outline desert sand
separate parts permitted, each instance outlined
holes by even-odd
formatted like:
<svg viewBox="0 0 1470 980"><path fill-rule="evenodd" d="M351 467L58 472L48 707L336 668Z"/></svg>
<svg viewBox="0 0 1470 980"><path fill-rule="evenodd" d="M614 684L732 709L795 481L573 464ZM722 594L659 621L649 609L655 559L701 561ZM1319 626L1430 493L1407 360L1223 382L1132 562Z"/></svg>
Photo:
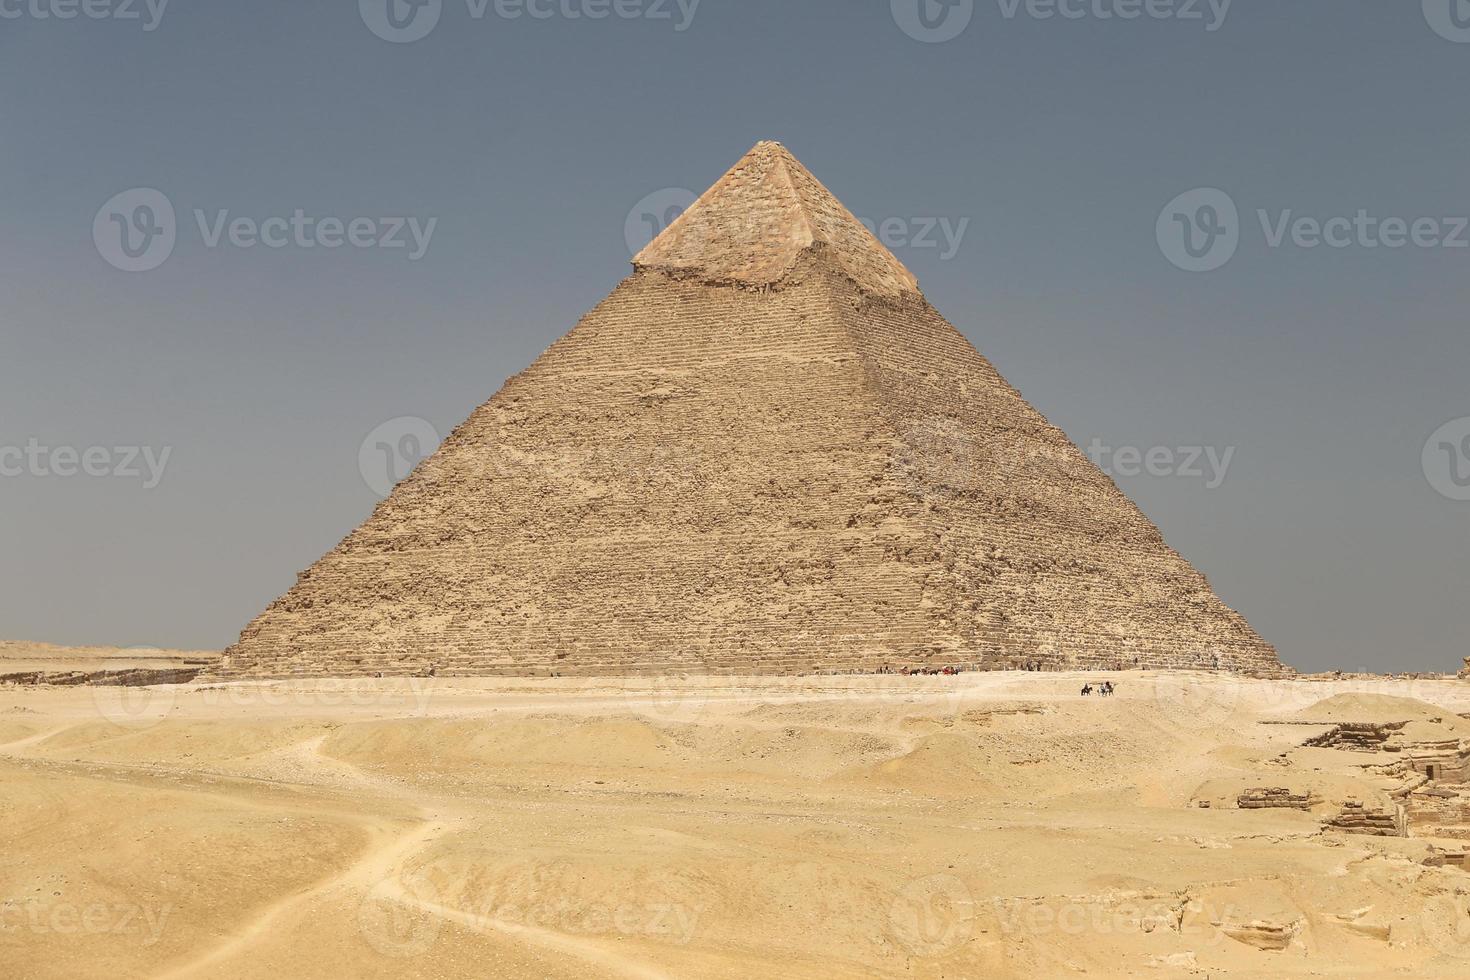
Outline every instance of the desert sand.
<svg viewBox="0 0 1470 980"><path fill-rule="evenodd" d="M1470 970L1470 872L1454 865L1465 848L1452 783L1430 802L1451 808L1443 826L1410 821L1409 836L1371 836L1331 828L1353 801L1388 813L1421 778L1403 764L1415 744L1466 745L1470 684L1448 680L1270 681L1181 671L751 678L301 680L145 687L0 686L0 973L9 978L554 977L1464 977ZM1344 724L1396 725L1378 750L1318 744ZM1110 678L1115 697L1080 697L1080 687Z"/></svg>

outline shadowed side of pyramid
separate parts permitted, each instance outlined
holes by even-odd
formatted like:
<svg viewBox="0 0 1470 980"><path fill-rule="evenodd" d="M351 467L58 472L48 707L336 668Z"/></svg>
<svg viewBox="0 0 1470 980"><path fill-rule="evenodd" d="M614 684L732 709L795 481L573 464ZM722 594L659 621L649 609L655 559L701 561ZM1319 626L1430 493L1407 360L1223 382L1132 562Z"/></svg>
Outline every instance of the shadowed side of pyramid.
<svg viewBox="0 0 1470 980"><path fill-rule="evenodd" d="M1206 667L1269 674L1283 670L1274 654L1101 471L1026 402L921 296L911 275L778 144L760 144L635 260L635 271L608 298L467 420L356 529L245 629L221 669L226 675L461 674L796 673L955 663L987 667Z"/></svg>

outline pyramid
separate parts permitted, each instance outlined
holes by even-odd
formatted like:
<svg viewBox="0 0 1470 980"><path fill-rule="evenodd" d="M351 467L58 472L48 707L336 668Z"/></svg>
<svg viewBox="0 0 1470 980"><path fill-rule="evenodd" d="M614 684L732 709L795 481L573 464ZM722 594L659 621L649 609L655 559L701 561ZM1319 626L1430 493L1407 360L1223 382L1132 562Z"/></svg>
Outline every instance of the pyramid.
<svg viewBox="0 0 1470 980"><path fill-rule="evenodd" d="M923 297L913 276L783 146L763 141L634 259L634 272L576 326L462 423L365 521L247 626L218 669L225 676L648 674L661 672L787 674L955 664L979 668L1208 668L1271 676L1284 671L1274 652L1091 461L1029 405Z"/></svg>

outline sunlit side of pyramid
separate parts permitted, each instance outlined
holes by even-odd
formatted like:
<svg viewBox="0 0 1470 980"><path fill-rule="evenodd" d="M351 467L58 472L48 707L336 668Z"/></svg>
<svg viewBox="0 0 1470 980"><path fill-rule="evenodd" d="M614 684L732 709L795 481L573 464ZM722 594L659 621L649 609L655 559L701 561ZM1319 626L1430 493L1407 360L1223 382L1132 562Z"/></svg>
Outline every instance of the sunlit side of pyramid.
<svg viewBox="0 0 1470 980"><path fill-rule="evenodd" d="M220 668L227 675L477 674L782 673L956 663L990 667L1207 667L1268 674L1282 670L1274 652L1209 586L1102 472L1025 401L922 296L912 275L780 144L762 142L635 260L635 271L573 329L472 415L364 522L246 628Z"/></svg>

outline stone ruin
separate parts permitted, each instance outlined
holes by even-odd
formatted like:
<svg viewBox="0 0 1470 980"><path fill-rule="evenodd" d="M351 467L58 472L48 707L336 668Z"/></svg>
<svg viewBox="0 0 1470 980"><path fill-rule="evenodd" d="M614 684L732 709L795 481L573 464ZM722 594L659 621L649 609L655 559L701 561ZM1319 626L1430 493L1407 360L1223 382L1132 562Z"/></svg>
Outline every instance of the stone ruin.
<svg viewBox="0 0 1470 980"><path fill-rule="evenodd" d="M1364 767L1379 775L1399 780L1397 787L1387 791L1388 806L1369 806L1359 801L1348 801L1339 814L1324 823L1325 829L1384 836L1417 836L1447 840L1470 839L1470 740L1458 737L1458 717L1446 716L1410 721L1369 723L1347 722L1334 725L1330 730L1307 740L1305 746L1388 756L1390 762L1367 762ZM1464 849L1444 853L1441 862L1464 868L1466 864ZM1271 793L1279 801L1281 791L1260 790L1241 796L1241 805L1254 794Z"/></svg>
<svg viewBox="0 0 1470 980"><path fill-rule="evenodd" d="M217 669L217 676L454 675L618 675L674 672L796 674L973 664L986 668L1205 668L1267 676L1285 673L1275 653L1097 466L1026 401L924 298L913 275L782 145L761 142L635 259L633 273L575 327L461 424L369 517L244 629Z"/></svg>
<svg viewBox="0 0 1470 980"><path fill-rule="evenodd" d="M1454 867L1463 870L1470 871L1470 848L1463 847L1449 848L1431 845L1429 857L1424 862L1427 867Z"/></svg>
<svg viewBox="0 0 1470 980"><path fill-rule="evenodd" d="M1407 721L1381 724L1363 723L1343 723L1320 735L1307 740L1305 746L1365 752L1398 751L1403 747L1390 741L1395 735L1406 727Z"/></svg>
<svg viewBox="0 0 1470 980"><path fill-rule="evenodd" d="M1409 835L1404 807L1369 807L1359 801L1350 800L1345 802L1339 814L1325 822L1324 829L1363 835L1405 837Z"/></svg>
<svg viewBox="0 0 1470 980"><path fill-rule="evenodd" d="M1310 747L1330 748L1369 753L1385 752L1401 755L1401 761L1394 767L1401 772L1414 772L1431 781L1444 784L1464 784L1470 772L1470 742L1447 730L1445 738L1424 738L1426 727L1416 725L1413 736L1405 734L1410 722L1340 723L1321 735L1308 739L1304 744ZM1442 719L1427 719L1429 725L1438 724Z"/></svg>
<svg viewBox="0 0 1470 980"><path fill-rule="evenodd" d="M1237 807L1243 809L1288 808L1308 811L1323 802L1321 797L1309 792L1305 793L1294 793L1288 788L1263 788L1252 788L1237 796Z"/></svg>
<svg viewBox="0 0 1470 980"><path fill-rule="evenodd" d="M72 670L52 671L26 671L0 674L0 684L12 684L22 686L124 686L131 687L190 683L207 669L207 664L189 667L155 669L143 668L85 671Z"/></svg>
<svg viewBox="0 0 1470 980"><path fill-rule="evenodd" d="M1470 742L1456 738L1441 740L1418 741L1405 750L1407 764L1415 771L1422 774L1430 780L1442 784L1465 784L1470 770Z"/></svg>
<svg viewBox="0 0 1470 980"><path fill-rule="evenodd" d="M1421 836L1470 841L1470 794L1462 787L1445 787L1428 785L1415 789L1409 796L1409 822L1411 830Z"/></svg>

